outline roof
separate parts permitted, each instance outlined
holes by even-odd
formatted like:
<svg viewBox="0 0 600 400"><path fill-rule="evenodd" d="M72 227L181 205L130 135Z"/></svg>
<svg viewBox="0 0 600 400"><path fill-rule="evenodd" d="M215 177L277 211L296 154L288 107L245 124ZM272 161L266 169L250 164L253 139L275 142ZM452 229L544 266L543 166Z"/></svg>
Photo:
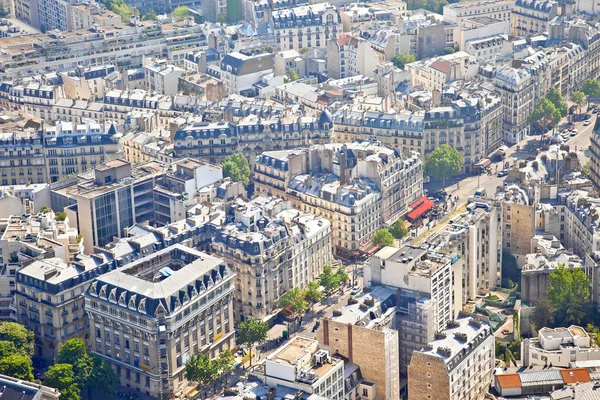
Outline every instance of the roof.
<svg viewBox="0 0 600 400"><path fill-rule="evenodd" d="M520 387L522 386L521 380L519 374L514 373L512 374L507 374L497 375L496 378L500 386L504 389Z"/></svg>
<svg viewBox="0 0 600 400"><path fill-rule="evenodd" d="M412 211L408 213L407 217L412 220L418 219L422 215L433 207L434 203L432 200L428 199L426 195L422 195L424 196L411 205Z"/></svg>
<svg viewBox="0 0 600 400"><path fill-rule="evenodd" d="M576 369L562 370L560 372L562 376L563 380L565 384L570 384L588 382L590 381L590 377L587 369L583 368Z"/></svg>
<svg viewBox="0 0 600 400"><path fill-rule="evenodd" d="M430 67L433 69L437 70L446 74L450 73L451 67L451 63L448 61L440 59L439 59L432 63Z"/></svg>

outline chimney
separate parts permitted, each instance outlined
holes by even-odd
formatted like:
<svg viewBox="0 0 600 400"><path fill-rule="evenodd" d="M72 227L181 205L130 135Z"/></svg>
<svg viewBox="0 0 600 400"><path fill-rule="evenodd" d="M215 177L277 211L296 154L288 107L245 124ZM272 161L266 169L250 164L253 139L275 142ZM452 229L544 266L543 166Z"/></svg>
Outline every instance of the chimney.
<svg viewBox="0 0 600 400"><path fill-rule="evenodd" d="M267 396L267 400L274 400L275 398L276 392L276 388L274 387L270 387L268 390Z"/></svg>

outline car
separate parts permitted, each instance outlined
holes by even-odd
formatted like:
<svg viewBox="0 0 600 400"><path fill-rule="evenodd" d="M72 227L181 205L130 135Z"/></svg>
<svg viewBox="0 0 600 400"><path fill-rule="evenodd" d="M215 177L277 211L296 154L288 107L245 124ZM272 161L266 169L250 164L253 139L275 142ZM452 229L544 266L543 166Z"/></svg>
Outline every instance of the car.
<svg viewBox="0 0 600 400"><path fill-rule="evenodd" d="M571 131L570 136L572 136L572 137L577 135L578 134L578 130L577 129L573 129L575 130Z"/></svg>
<svg viewBox="0 0 600 400"><path fill-rule="evenodd" d="M487 192L485 188L481 187L480 187L476 189L474 195L475 198L483 198L487 196Z"/></svg>
<svg viewBox="0 0 600 400"><path fill-rule="evenodd" d="M444 199L447 195L447 193L443 190L439 190L435 192L434 195L442 199Z"/></svg>
<svg viewBox="0 0 600 400"><path fill-rule="evenodd" d="M350 295L355 295L359 294L362 290L359 286L356 286L352 288L350 293L352 294Z"/></svg>
<svg viewBox="0 0 600 400"><path fill-rule="evenodd" d="M570 131L574 130L575 129L574 125L570 124L572 125L569 125L567 129Z"/></svg>
<svg viewBox="0 0 600 400"><path fill-rule="evenodd" d="M510 172L506 169L504 169L500 171L497 174L498 177L504 177L508 175L509 173Z"/></svg>
<svg viewBox="0 0 600 400"><path fill-rule="evenodd" d="M317 321L313 327L312 330L313 333L317 331L320 326L320 321Z"/></svg>
<svg viewBox="0 0 600 400"><path fill-rule="evenodd" d="M591 120L590 119L586 119L588 120L584 121L583 125L586 126L587 126L591 124Z"/></svg>

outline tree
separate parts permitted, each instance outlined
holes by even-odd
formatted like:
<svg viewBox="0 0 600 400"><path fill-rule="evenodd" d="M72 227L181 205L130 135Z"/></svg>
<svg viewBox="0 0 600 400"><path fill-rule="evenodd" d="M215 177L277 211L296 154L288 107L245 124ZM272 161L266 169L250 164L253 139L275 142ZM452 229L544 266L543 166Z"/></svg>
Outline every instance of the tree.
<svg viewBox="0 0 600 400"><path fill-rule="evenodd" d="M20 353L15 346L14 343L7 341L0 341L0 359L1 359L10 355Z"/></svg>
<svg viewBox="0 0 600 400"><path fill-rule="evenodd" d="M147 12L142 18L143 21L156 21L157 19L157 15L155 11L153 10L151 10Z"/></svg>
<svg viewBox="0 0 600 400"><path fill-rule="evenodd" d="M337 269L335 275L338 282L338 285L343 285L347 284L350 280L350 278L347 272L345 267L342 266Z"/></svg>
<svg viewBox="0 0 600 400"><path fill-rule="evenodd" d="M58 211L60 212L56 212L55 216L55 220L58 221L65 221L67 217L67 216L66 212Z"/></svg>
<svg viewBox="0 0 600 400"><path fill-rule="evenodd" d="M551 87L547 93L546 97L554 106L560 113L562 118L563 117L567 116L568 112L568 106L566 102L563 98L561 93L556 87Z"/></svg>
<svg viewBox="0 0 600 400"><path fill-rule="evenodd" d="M121 18L122 22L129 23L130 19L133 14L133 8L127 4L124 0L111 0L109 4L108 8L116 14L118 14Z"/></svg>
<svg viewBox="0 0 600 400"><path fill-rule="evenodd" d="M548 98L545 97L540 100L532 112L529 117L529 123L543 127L544 127L551 123L555 125L559 122L562 116L561 113Z"/></svg>
<svg viewBox="0 0 600 400"><path fill-rule="evenodd" d="M218 366L219 376L225 378L225 385L227 385L227 376L233 369L235 362L235 358L229 349L225 349L219 354L219 358L216 361Z"/></svg>
<svg viewBox="0 0 600 400"><path fill-rule="evenodd" d="M53 210L49 207L50 206L45 205L41 207L40 212L40 213L45 214Z"/></svg>
<svg viewBox="0 0 600 400"><path fill-rule="evenodd" d="M299 53L302 55L309 51L311 49L308 47L303 47L299 49Z"/></svg>
<svg viewBox="0 0 600 400"><path fill-rule="evenodd" d="M257 344L263 343L267 338L267 334L269 327L267 323L261 320L257 320L251 317L250 317L244 321L243 321L238 324L238 338L241 344L247 344L251 354L250 361L250 365L252 365L252 354L254 346Z"/></svg>
<svg viewBox="0 0 600 400"><path fill-rule="evenodd" d="M550 272L548 282L548 288L547 295L551 305L555 308L555 321L561 321L561 325L580 324L586 313L585 308L590 296L590 279L585 274L583 268L577 268L569 269L563 264L559 264L555 269Z"/></svg>
<svg viewBox="0 0 600 400"><path fill-rule="evenodd" d="M32 362L30 358L25 355L21 354L10 354L10 355L0 358L0 374L11 376L18 379L22 379L28 381L33 381L34 378L33 373Z"/></svg>
<svg viewBox="0 0 600 400"><path fill-rule="evenodd" d="M299 79L299 77L296 71L291 69L288 75L288 79L291 81L295 81Z"/></svg>
<svg viewBox="0 0 600 400"><path fill-rule="evenodd" d="M274 49L273 46L268 45L264 47L263 51L266 53L273 53Z"/></svg>
<svg viewBox="0 0 600 400"><path fill-rule="evenodd" d="M90 390L96 390L106 395L112 394L114 390L115 385L119 383L119 378L110 365L102 360L100 356L93 354L91 357L93 361L93 368L90 375L94 379L89 379L87 385ZM91 399L91 396L87 397Z"/></svg>
<svg viewBox="0 0 600 400"><path fill-rule="evenodd" d="M443 13L443 7L449 3L445 0L408 0L407 4L407 8L410 10L425 9L439 14Z"/></svg>
<svg viewBox="0 0 600 400"><path fill-rule="evenodd" d="M320 277L320 286L324 287L324 288L328 293L332 291L338 287L339 283L336 276L333 272L332 266L328 264L323 266L323 271Z"/></svg>
<svg viewBox="0 0 600 400"><path fill-rule="evenodd" d="M279 307L284 308L289 307L292 312L297 314L302 313L307 309L308 305L306 301L303 296L303 293L299 287L295 287L290 289L280 297L278 304L279 304Z"/></svg>
<svg viewBox="0 0 600 400"><path fill-rule="evenodd" d="M323 294L320 289L320 285L316 282L310 282L305 292L304 291L304 296L305 300L311 303L313 312L314 312L314 305L322 299L323 295Z"/></svg>
<svg viewBox="0 0 600 400"><path fill-rule="evenodd" d="M445 188L445 179L452 177L460 173L464 159L462 154L454 148L446 144L444 144L433 151L428 158L425 165L426 174L431 176L436 179L441 179L443 183L443 187Z"/></svg>
<svg viewBox="0 0 600 400"><path fill-rule="evenodd" d="M591 167L590 161L588 161L582 166L581 171L582 175L585 177L589 177L589 175L591 171L590 169Z"/></svg>
<svg viewBox="0 0 600 400"><path fill-rule="evenodd" d="M581 112L581 107L583 107L587 102L585 94L582 91L572 92L570 100L576 105L577 105L579 112Z"/></svg>
<svg viewBox="0 0 600 400"><path fill-rule="evenodd" d="M212 361L208 355L204 353L199 353L190 357L186 363L185 377L189 381L193 381L198 383L198 388L201 389L206 385L214 381L218 376L218 364Z"/></svg>
<svg viewBox="0 0 600 400"><path fill-rule="evenodd" d="M416 61L416 59L415 55L408 53L400 53L393 57L391 61L397 68L404 69L405 65Z"/></svg>
<svg viewBox="0 0 600 400"><path fill-rule="evenodd" d="M535 308L534 308L531 319L537 330L538 330L544 327L552 327L554 319L553 315L554 309L552 305L547 297L542 297L534 303Z"/></svg>
<svg viewBox="0 0 600 400"><path fill-rule="evenodd" d="M80 400L80 389L75 380L75 375L72 366L69 364L60 364L58 363L51 366L44 375L44 384L59 390L61 394L61 400Z"/></svg>
<svg viewBox="0 0 600 400"><path fill-rule="evenodd" d="M452 54L458 51L458 46L454 46L456 47L448 47L444 48L443 53L443 55L447 55Z"/></svg>
<svg viewBox="0 0 600 400"><path fill-rule="evenodd" d="M405 221L401 219L398 219L389 229L389 231L395 239L402 239L407 236L408 236L409 232L407 228L406 227Z"/></svg>
<svg viewBox="0 0 600 400"><path fill-rule="evenodd" d="M34 350L34 336L33 332L28 330L23 326L17 323L11 322L0 322L0 341L8 341L13 343L16 349L29 357L33 356Z"/></svg>
<svg viewBox="0 0 600 400"><path fill-rule="evenodd" d="M509 251L503 250L502 253L502 266L501 264L502 272L502 279L503 277L502 286L506 288L512 289L513 285L513 281L520 285L521 276L521 272L518 266L517 261L513 254Z"/></svg>
<svg viewBox="0 0 600 400"><path fill-rule="evenodd" d="M87 348L82 339L78 338L68 339L62 346L61 344L57 357L57 363L64 364L69 364L72 366L76 381L80 388L86 386L91 375L94 367L94 362L92 358L88 353Z"/></svg>
<svg viewBox="0 0 600 400"><path fill-rule="evenodd" d="M373 245L381 245L382 247L389 246L393 246L394 244L394 238L390 232L386 229L380 229L373 235L372 240Z"/></svg>
<svg viewBox="0 0 600 400"><path fill-rule="evenodd" d="M594 79L586 79L583 84L582 86L582 90L586 96L588 96L592 98L595 98L600 96L600 82Z"/></svg>
<svg viewBox="0 0 600 400"><path fill-rule="evenodd" d="M229 177L234 182L241 182L245 186L249 184L250 169L248 161L243 154L237 153L238 154L233 154L225 158L222 163L223 173L223 177Z"/></svg>
<svg viewBox="0 0 600 400"><path fill-rule="evenodd" d="M180 22L190 15L189 7L185 6L179 6L174 9L172 16L173 21L176 22Z"/></svg>

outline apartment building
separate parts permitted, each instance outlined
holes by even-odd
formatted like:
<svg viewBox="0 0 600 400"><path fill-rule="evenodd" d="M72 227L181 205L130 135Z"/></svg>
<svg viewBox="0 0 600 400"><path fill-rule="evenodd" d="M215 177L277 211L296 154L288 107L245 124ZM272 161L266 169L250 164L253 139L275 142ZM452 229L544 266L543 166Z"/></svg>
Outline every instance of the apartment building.
<svg viewBox="0 0 600 400"><path fill-rule="evenodd" d="M600 360L600 349L591 346L591 341L590 337L583 327L572 325L567 328L562 327L554 328L541 328L538 332L538 338L524 339L521 344L521 359L524 367L531 366L548 366L569 368L573 362L584 362L590 360Z"/></svg>
<svg viewBox="0 0 600 400"><path fill-rule="evenodd" d="M512 10L511 31L511 36L521 37L534 36L542 33L547 32L549 23L557 16L566 16L574 13L575 4L560 3L552 0L543 1L527 0L517 0Z"/></svg>
<svg viewBox="0 0 600 400"><path fill-rule="evenodd" d="M289 202L281 199L260 196L250 201L236 199L231 208L234 213L234 221L217 228L211 246L212 251L219 256L224 258L237 275L236 284L236 320L251 317L265 319L278 309L278 299L288 290L295 287L306 288L310 282L317 280L324 266L332 261L332 243L331 224L327 219L291 208Z"/></svg>
<svg viewBox="0 0 600 400"><path fill-rule="evenodd" d="M369 41L358 36L347 33L342 33L338 38L334 38L327 43L327 56L328 78L333 79L339 79L351 77L357 75L364 75L369 77L373 77L378 63L378 59L374 49L370 45Z"/></svg>
<svg viewBox="0 0 600 400"><path fill-rule="evenodd" d="M590 152L590 171L589 178L593 185L596 190L600 190L600 123L596 120L590 140L591 141Z"/></svg>
<svg viewBox="0 0 600 400"><path fill-rule="evenodd" d="M435 339L424 346L422 350L414 353L408 369L409 400L420 400L425 398L467 400L483 398L492 382L495 359L494 349L495 341L491 327L488 323L467 315L461 315L456 320L448 322L447 328L437 333Z"/></svg>
<svg viewBox="0 0 600 400"><path fill-rule="evenodd" d="M58 400L61 394L57 389L35 383L28 382L23 380L14 378L6 375L0 375L0 384L3 388L3 394L9 398L23 396L23 398L27 398L43 400Z"/></svg>
<svg viewBox="0 0 600 400"><path fill-rule="evenodd" d="M85 305L91 329L89 342L92 351L110 364L120 379L120 384L152 397L173 396L188 385L185 376L185 363L191 356L202 352L213 358L218 356L221 351L234 346L233 306L234 274L222 260L181 245L173 245L148 255L117 269L96 277L85 293Z"/></svg>
<svg viewBox="0 0 600 400"><path fill-rule="evenodd" d="M241 116L237 122L193 122L184 126L175 133L173 143L175 157L183 157L190 156L207 159L212 163L220 162L224 157L236 153L243 153L252 165L257 155L265 151L282 150L306 146L310 143L328 143L333 136L333 120L330 113L326 109L318 117L300 116L285 111L277 115L266 115L262 117L251 114Z"/></svg>
<svg viewBox="0 0 600 400"><path fill-rule="evenodd" d="M315 4L303 5L290 8L276 10L272 11L269 25L273 32L273 36L275 40L274 47L278 50L294 50L298 51L304 47L310 48L315 47L325 47L330 39L335 39L343 31L342 20L339 10L329 2Z"/></svg>
<svg viewBox="0 0 600 400"><path fill-rule="evenodd" d="M254 85L258 83L263 76L273 73L273 54L269 53L264 53L252 55L248 55L237 52L233 52L226 55L221 61L220 68L210 67L207 72L224 82L227 93L232 94L246 94L254 91Z"/></svg>
<svg viewBox="0 0 600 400"><path fill-rule="evenodd" d="M549 275L561 264L570 270L581 268L588 274L590 270L578 256L570 254L563 248L560 253L556 254L554 257L550 256L546 256L539 253L530 254L525 257L525 262L521 269L521 300L530 304L534 304L537 300L546 296L549 289ZM592 296L595 300L597 297L597 292L596 277L592 275L592 287L594 292Z"/></svg>
<svg viewBox="0 0 600 400"><path fill-rule="evenodd" d="M162 59L152 59L144 58L142 61L144 72L144 78L146 85L146 89L151 92L155 92L161 95L174 95L179 91L178 82L179 84L179 79L185 72L185 70L169 63L168 60Z"/></svg>
<svg viewBox="0 0 600 400"><path fill-rule="evenodd" d="M257 375L265 384L271 387L282 386L287 386L303 392L334 400L341 400L345 398L344 372L344 363L342 359L331 356L327 350L320 349L316 340L300 336L297 336L268 356L261 366Z"/></svg>
<svg viewBox="0 0 600 400"><path fill-rule="evenodd" d="M406 65L411 74L411 82L412 86L422 88L430 91L435 90L442 92L445 84L450 81L461 79L468 79L472 78L477 74L478 66L474 56L463 51L460 51L455 53L429 59L422 60L412 63Z"/></svg>
<svg viewBox="0 0 600 400"><path fill-rule="evenodd" d="M505 188L505 191L499 194L498 197L502 202L502 221L503 225L502 238L503 249L509 252L515 256L519 265L522 266L526 255L533 252L532 241L537 227L536 222L538 215L536 211L537 207L535 200L527 190L517 186L512 185Z"/></svg>
<svg viewBox="0 0 600 400"><path fill-rule="evenodd" d="M508 0L489 0L485 1L473 1L444 5L443 14L444 21L451 23L454 23L460 26L464 20L470 19L474 17L487 17L496 19L502 21L511 21L511 12L515 5L514 1Z"/></svg>
<svg viewBox="0 0 600 400"><path fill-rule="evenodd" d="M53 362L61 344L70 339L76 337L87 341L89 333L89 326L84 304L83 294L94 278L107 272L113 267L103 257L91 256L81 256L75 261L67 264L60 258L48 258L34 261L30 264L16 271L16 289L13 307L17 321L35 333L34 354L49 362Z"/></svg>
<svg viewBox="0 0 600 400"><path fill-rule="evenodd" d="M495 85L501 95L503 112L502 125L504 141L509 144L514 144L520 142L529 134L530 126L528 119L531 112L534 108L537 101L537 97L534 88L536 78L526 69L504 68L497 72L495 81Z"/></svg>
<svg viewBox="0 0 600 400"><path fill-rule="evenodd" d="M321 345L332 353L341 355L353 363L360 365L363 377L375 386L375 400L387 400L398 399L400 394L399 355L398 345L399 333L396 329L396 290L382 286L374 287L372 291L354 296L348 304L343 305L334 314L333 318L323 318L317 333L317 339Z"/></svg>
<svg viewBox="0 0 600 400"><path fill-rule="evenodd" d="M81 99L85 100L96 99L102 99L106 90L105 79L111 73L115 72L115 66L109 65L98 66L83 68L77 68L72 70L59 73L62 80L62 86L65 99Z"/></svg>
<svg viewBox="0 0 600 400"><path fill-rule="evenodd" d="M0 188L0 218L8 218L13 215L30 214L36 214L41 210L43 206L51 204L50 195L50 185L45 183L43 184L35 184L8 186Z"/></svg>

